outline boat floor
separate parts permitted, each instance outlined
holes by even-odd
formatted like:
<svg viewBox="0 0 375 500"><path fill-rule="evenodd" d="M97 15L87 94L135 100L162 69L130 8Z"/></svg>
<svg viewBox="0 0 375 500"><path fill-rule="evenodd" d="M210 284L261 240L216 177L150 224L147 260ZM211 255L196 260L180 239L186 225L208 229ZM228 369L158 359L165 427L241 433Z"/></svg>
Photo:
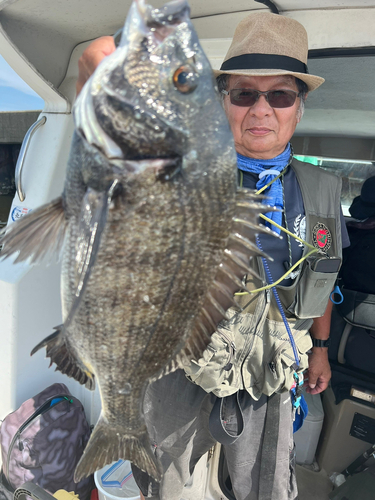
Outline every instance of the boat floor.
<svg viewBox="0 0 375 500"><path fill-rule="evenodd" d="M334 488L332 483L325 472L319 469L318 465L315 461L311 466L307 465L297 465L296 470L298 489L298 500L329 500L329 494ZM206 491L207 474L207 459L205 455L196 465L194 473L185 487L181 500L204 500L205 498L226 499L226 496L219 494L217 489L214 494L209 485Z"/></svg>
<svg viewBox="0 0 375 500"><path fill-rule="evenodd" d="M333 485L324 470L316 471L313 467L297 465L296 471L298 490L299 493L298 500L329 500L329 494L333 489Z"/></svg>

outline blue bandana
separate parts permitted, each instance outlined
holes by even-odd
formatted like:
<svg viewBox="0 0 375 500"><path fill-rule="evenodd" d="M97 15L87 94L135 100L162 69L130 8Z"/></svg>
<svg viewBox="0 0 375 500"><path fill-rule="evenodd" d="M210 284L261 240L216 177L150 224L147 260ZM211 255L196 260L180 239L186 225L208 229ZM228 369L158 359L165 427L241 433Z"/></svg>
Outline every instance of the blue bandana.
<svg viewBox="0 0 375 500"><path fill-rule="evenodd" d="M243 156L237 153L237 165L239 170L259 174L259 179L256 185L257 190L259 190L270 182L282 172L289 162L291 154L291 147L289 142L283 153L272 159L259 160ZM279 179L272 183L270 187L261 193L267 196L262 202L264 204L274 206L280 210L283 210L283 190L281 180ZM265 214L269 218L281 226L282 223L282 212L270 212ZM265 224L280 235L280 229L267 222Z"/></svg>

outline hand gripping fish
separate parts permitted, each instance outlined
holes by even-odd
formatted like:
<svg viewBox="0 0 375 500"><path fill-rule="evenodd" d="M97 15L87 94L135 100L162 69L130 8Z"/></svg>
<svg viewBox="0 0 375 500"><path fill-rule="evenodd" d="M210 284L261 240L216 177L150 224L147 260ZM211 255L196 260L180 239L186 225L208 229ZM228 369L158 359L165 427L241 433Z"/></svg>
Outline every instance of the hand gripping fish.
<svg viewBox="0 0 375 500"><path fill-rule="evenodd" d="M161 478L160 466L152 451L142 413L143 396L147 383L202 356L211 336L233 302L233 292L244 287L241 279L248 271L249 258L258 251L253 239L259 230L258 214L265 209L249 191L237 189L236 156L231 132L218 96L212 71L189 18L189 7L184 0L174 1L157 10L139 0L131 6L118 49L101 63L82 91L74 107L75 129L64 190L60 198L35 210L9 227L0 242L4 245L1 256L7 257L19 251L16 261L29 260L35 262L62 248L62 294L63 324L33 349L32 354L46 346L47 355L60 371L93 389L95 381L99 386L102 404L101 415L75 473L77 481L118 458L128 459L157 480Z"/></svg>

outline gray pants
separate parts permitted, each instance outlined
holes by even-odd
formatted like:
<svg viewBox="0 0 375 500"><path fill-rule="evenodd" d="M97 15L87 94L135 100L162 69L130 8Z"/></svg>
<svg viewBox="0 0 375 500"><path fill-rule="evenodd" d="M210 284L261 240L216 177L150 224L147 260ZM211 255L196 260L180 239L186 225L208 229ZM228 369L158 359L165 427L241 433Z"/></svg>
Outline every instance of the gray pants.
<svg viewBox="0 0 375 500"><path fill-rule="evenodd" d="M210 449L216 442L209 432L209 417L216 398L188 380L181 369L149 385L146 393L144 405L145 418L152 445L156 455L161 461L164 473L162 481L158 484L134 466L133 469L134 477L145 498L156 500L180 500L184 486L188 481L200 457ZM267 409L267 397L263 396L259 401L254 401L246 391L241 392L241 405L245 426L243 433L233 444L223 446L236 500L296 500L297 494L294 465L292 422L292 407L289 393L282 394L280 400L278 441L273 444L271 452L275 458L275 469L273 491L266 497L259 494L259 486L264 431ZM227 430L236 432L237 420L234 412L226 420Z"/></svg>

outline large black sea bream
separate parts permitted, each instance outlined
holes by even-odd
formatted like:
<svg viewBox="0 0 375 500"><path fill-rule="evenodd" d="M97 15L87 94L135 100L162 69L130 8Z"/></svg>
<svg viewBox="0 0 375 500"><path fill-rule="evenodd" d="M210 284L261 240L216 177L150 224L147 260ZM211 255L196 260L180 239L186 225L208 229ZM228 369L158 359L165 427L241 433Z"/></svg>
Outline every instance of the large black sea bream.
<svg viewBox="0 0 375 500"><path fill-rule="evenodd" d="M212 71L189 18L189 7L184 0L174 1L157 10L139 0L131 6L118 49L101 63L82 91L74 107L75 130L63 194L60 198L34 211L9 227L3 239L3 258L19 251L18 260L37 261L63 246L62 286L63 324L32 351L44 347L57 369L92 389L95 382L99 385L102 404L102 412L74 476L77 481L118 458L128 459L159 481L161 476L160 467L151 449L142 413L143 395L148 382L201 356L218 324L232 304L233 293L240 288L251 254L258 252L254 242L258 213L264 209L249 191L237 189L236 158L232 135L218 96Z"/></svg>

